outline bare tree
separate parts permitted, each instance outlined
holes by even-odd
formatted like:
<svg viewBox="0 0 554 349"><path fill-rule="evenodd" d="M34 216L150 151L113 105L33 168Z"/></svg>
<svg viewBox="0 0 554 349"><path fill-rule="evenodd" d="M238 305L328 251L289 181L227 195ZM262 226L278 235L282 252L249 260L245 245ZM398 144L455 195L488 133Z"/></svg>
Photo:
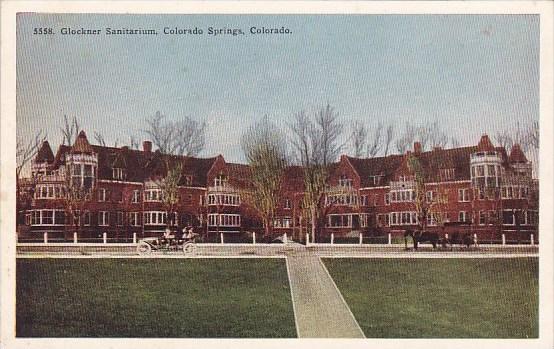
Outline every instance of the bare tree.
<svg viewBox="0 0 554 349"><path fill-rule="evenodd" d="M104 138L102 134L98 132L95 131L94 134L94 138L97 143L98 144L104 147L106 147L106 143Z"/></svg>
<svg viewBox="0 0 554 349"><path fill-rule="evenodd" d="M529 127L527 133L528 146L531 147L535 149L539 149L540 138L538 137L540 136L539 131L539 122L537 121L533 121Z"/></svg>
<svg viewBox="0 0 554 349"><path fill-rule="evenodd" d="M21 173L25 167L35 156L45 140L46 140L46 133L45 135L42 130L36 133L33 138L26 142L20 139L17 140L16 145L16 181L20 178Z"/></svg>
<svg viewBox="0 0 554 349"><path fill-rule="evenodd" d="M302 207L309 217L311 228L312 241L316 241L316 233L324 204L325 190L331 164L336 160L343 146L339 141L343 131L343 126L338 116L328 104L316 112L312 121L304 111L295 114L293 123L289 127L292 134L292 143L297 158L304 169L304 185L305 189Z"/></svg>
<svg viewBox="0 0 554 349"><path fill-rule="evenodd" d="M412 123L407 123L403 132L397 140L396 138L395 145L397 152L401 153L405 153L415 141L417 136L417 129Z"/></svg>
<svg viewBox="0 0 554 349"><path fill-rule="evenodd" d="M438 122L436 121L427 127L426 126L426 131L428 134L429 144L431 149L436 148L444 148L448 145L449 141L449 137L440 126Z"/></svg>
<svg viewBox="0 0 554 349"><path fill-rule="evenodd" d="M153 143L162 153L167 154L190 156L196 156L204 149L205 141L206 126L205 122L199 122L188 117L185 117L178 121L167 120L166 116L157 111L154 116L147 120L148 127L144 132L149 136Z"/></svg>
<svg viewBox="0 0 554 349"><path fill-rule="evenodd" d="M364 124L358 120L354 120L351 125L351 138L353 153L354 157L362 157L364 150L366 146L368 133L366 128Z"/></svg>
<svg viewBox="0 0 554 349"><path fill-rule="evenodd" d="M70 120L67 115L64 115L64 126L60 130L62 133L63 138L61 143L65 145L71 146L77 138L80 128L79 122L75 116Z"/></svg>
<svg viewBox="0 0 554 349"><path fill-rule="evenodd" d="M394 124L390 123L387 127L385 133L385 137L383 147L384 145L384 152L383 154L385 157L388 156L389 151L390 147L395 135L395 129Z"/></svg>
<svg viewBox="0 0 554 349"><path fill-rule="evenodd" d="M372 158L376 156L379 151L380 151L383 144L382 143L383 123L379 122L373 132L373 137L367 147L367 156Z"/></svg>
<svg viewBox="0 0 554 349"><path fill-rule="evenodd" d="M138 150L139 148L139 142L136 138L136 137L131 135L129 140L129 144L131 149L135 149Z"/></svg>
<svg viewBox="0 0 554 349"><path fill-rule="evenodd" d="M254 124L243 134L241 141L242 148L251 170L251 183L252 187L247 190L241 195L258 213L263 221L266 236L269 236L272 232L276 208L280 199L280 191L285 169L288 164L287 146L285 138L274 124L273 124L266 115L261 121Z"/></svg>

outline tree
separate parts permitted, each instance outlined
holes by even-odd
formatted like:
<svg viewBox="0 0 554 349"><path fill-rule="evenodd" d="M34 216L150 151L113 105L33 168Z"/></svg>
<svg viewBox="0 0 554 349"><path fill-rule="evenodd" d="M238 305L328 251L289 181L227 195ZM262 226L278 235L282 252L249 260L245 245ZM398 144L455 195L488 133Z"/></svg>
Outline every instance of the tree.
<svg viewBox="0 0 554 349"><path fill-rule="evenodd" d="M402 154L406 152L413 144L417 137L417 129L412 123L406 123L404 130L400 136L395 140L395 147L398 153Z"/></svg>
<svg viewBox="0 0 554 349"><path fill-rule="evenodd" d="M380 151L383 144L382 143L382 139L383 123L379 122L373 132L373 137L367 147L367 156L372 158L376 156L379 151Z"/></svg>
<svg viewBox="0 0 554 349"><path fill-rule="evenodd" d="M383 154L385 157L388 156L390 146L394 138L395 134L395 129L394 124L389 124L386 129L385 133L384 146L384 154Z"/></svg>
<svg viewBox="0 0 554 349"><path fill-rule="evenodd" d="M71 120L64 114L64 126L60 130L62 133L63 138L61 143L68 146L72 146L76 139L80 130L80 126L78 120L74 115Z"/></svg>
<svg viewBox="0 0 554 349"><path fill-rule="evenodd" d="M158 111L155 115L147 120L148 128L143 131L148 135L155 146L164 154L168 154L190 156L196 156L204 149L205 143L206 123L196 121L189 117L185 117L177 121L167 120L165 115Z"/></svg>
<svg viewBox="0 0 554 349"><path fill-rule="evenodd" d="M304 196L302 202L302 206L310 221L312 241L316 242L316 233L324 204L326 185L331 165L337 158L344 144L340 144L339 140L343 132L343 126L338 115L330 105L326 105L315 112L313 120L303 111L295 114L293 122L289 126L292 136L291 142L295 151L297 161L303 166L304 174Z"/></svg>
<svg viewBox="0 0 554 349"><path fill-rule="evenodd" d="M419 159L416 155L410 154L407 160L408 168L414 177L414 206L416 211L418 223L421 231L425 231L427 224L427 217L429 213L430 209L430 203L426 199L426 186L425 188L426 174L424 168Z"/></svg>
<svg viewBox="0 0 554 349"><path fill-rule="evenodd" d="M167 120L165 116L158 111L154 116L147 120L148 128L144 130L161 154L160 158L165 171L165 175L154 179L154 182L162 192L162 201L166 210L166 223L167 227L175 223L174 209L179 200L178 187L182 177L183 169L183 164L179 158L173 156L196 156L202 151L205 145L205 140L206 124L198 122L188 117L182 119L177 121Z"/></svg>
<svg viewBox="0 0 554 349"><path fill-rule="evenodd" d="M280 192L285 170L288 164L288 158L286 141L284 137L274 124L273 124L266 115L261 121L251 126L243 135L241 141L242 148L251 170L251 188L243 193L242 197L256 210L262 219L264 226L266 236L270 235L272 231L275 212L280 199Z"/></svg>
<svg viewBox="0 0 554 349"><path fill-rule="evenodd" d="M19 180L21 174L24 169L29 162L34 158L44 141L46 141L46 135L41 130L36 133L33 138L26 142L20 139L17 140L16 145L16 181Z"/></svg>
<svg viewBox="0 0 554 349"><path fill-rule="evenodd" d="M364 150L366 146L368 132L364 124L358 120L354 120L351 125L351 137L353 152L353 156L358 158L363 156Z"/></svg>

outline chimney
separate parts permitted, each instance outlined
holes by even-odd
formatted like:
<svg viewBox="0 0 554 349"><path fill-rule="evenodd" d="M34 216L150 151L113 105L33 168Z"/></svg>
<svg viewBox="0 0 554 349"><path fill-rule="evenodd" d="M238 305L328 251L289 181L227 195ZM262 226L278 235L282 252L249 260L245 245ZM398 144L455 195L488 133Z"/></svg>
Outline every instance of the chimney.
<svg viewBox="0 0 554 349"><path fill-rule="evenodd" d="M143 151L149 153L152 151L152 142L150 141L143 141Z"/></svg>
<svg viewBox="0 0 554 349"><path fill-rule="evenodd" d="M414 152L416 155L420 154L422 150L421 143L419 142L414 142Z"/></svg>

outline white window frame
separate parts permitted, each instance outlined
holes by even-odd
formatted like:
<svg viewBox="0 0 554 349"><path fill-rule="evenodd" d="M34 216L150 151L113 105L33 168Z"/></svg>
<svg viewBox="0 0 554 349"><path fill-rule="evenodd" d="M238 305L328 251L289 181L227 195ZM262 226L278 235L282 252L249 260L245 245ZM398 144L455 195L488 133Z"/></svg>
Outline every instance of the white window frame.
<svg viewBox="0 0 554 349"><path fill-rule="evenodd" d="M106 199L107 194L106 196L107 190L104 188L99 188L98 191L98 202L104 202L108 201Z"/></svg>
<svg viewBox="0 0 554 349"><path fill-rule="evenodd" d="M98 226L109 226L109 220L110 212L108 211L98 211Z"/></svg>

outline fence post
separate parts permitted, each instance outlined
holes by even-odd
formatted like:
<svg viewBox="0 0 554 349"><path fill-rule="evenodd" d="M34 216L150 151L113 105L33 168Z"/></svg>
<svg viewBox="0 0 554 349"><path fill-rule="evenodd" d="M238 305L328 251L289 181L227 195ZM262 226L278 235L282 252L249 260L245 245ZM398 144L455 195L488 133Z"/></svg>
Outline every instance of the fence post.
<svg viewBox="0 0 554 349"><path fill-rule="evenodd" d="M310 242L309 241L309 233L306 233L306 244L307 246Z"/></svg>
<svg viewBox="0 0 554 349"><path fill-rule="evenodd" d="M388 245L392 245L392 237L390 231L388 234Z"/></svg>
<svg viewBox="0 0 554 349"><path fill-rule="evenodd" d="M331 244L334 244L334 233L331 233Z"/></svg>
<svg viewBox="0 0 554 349"><path fill-rule="evenodd" d="M287 234L288 233L284 233L283 238L283 243L286 244L287 242L287 237L288 239Z"/></svg>
<svg viewBox="0 0 554 349"><path fill-rule="evenodd" d="M73 241L75 244L78 243L78 239L77 232L74 232L73 235Z"/></svg>
<svg viewBox="0 0 554 349"><path fill-rule="evenodd" d="M133 233L133 243L137 243L137 234L135 233Z"/></svg>
<svg viewBox="0 0 554 349"><path fill-rule="evenodd" d="M252 237L253 235L253 244L256 244L256 234L254 231Z"/></svg>
<svg viewBox="0 0 554 349"><path fill-rule="evenodd" d="M103 243L106 244L107 242L107 234L105 231L103 234Z"/></svg>
<svg viewBox="0 0 554 349"><path fill-rule="evenodd" d="M530 238L531 245L534 245L534 234L532 234L531 233Z"/></svg>
<svg viewBox="0 0 554 349"><path fill-rule="evenodd" d="M359 244L362 245L363 241L363 236L361 232L360 231L359 238Z"/></svg>
<svg viewBox="0 0 554 349"><path fill-rule="evenodd" d="M506 238L504 232L502 235L502 245L505 245L506 243Z"/></svg>
<svg viewBox="0 0 554 349"><path fill-rule="evenodd" d="M221 244L224 244L224 240L223 233L220 233L220 240Z"/></svg>
<svg viewBox="0 0 554 349"><path fill-rule="evenodd" d="M477 245L478 245L478 242L477 235L475 232L473 235L474 240L474 244Z"/></svg>
<svg viewBox="0 0 554 349"><path fill-rule="evenodd" d="M448 233L445 233L445 239L448 239L449 237Z"/></svg>
<svg viewBox="0 0 554 349"><path fill-rule="evenodd" d="M48 242L48 233L46 232L44 232L43 236L43 240L46 245Z"/></svg>

